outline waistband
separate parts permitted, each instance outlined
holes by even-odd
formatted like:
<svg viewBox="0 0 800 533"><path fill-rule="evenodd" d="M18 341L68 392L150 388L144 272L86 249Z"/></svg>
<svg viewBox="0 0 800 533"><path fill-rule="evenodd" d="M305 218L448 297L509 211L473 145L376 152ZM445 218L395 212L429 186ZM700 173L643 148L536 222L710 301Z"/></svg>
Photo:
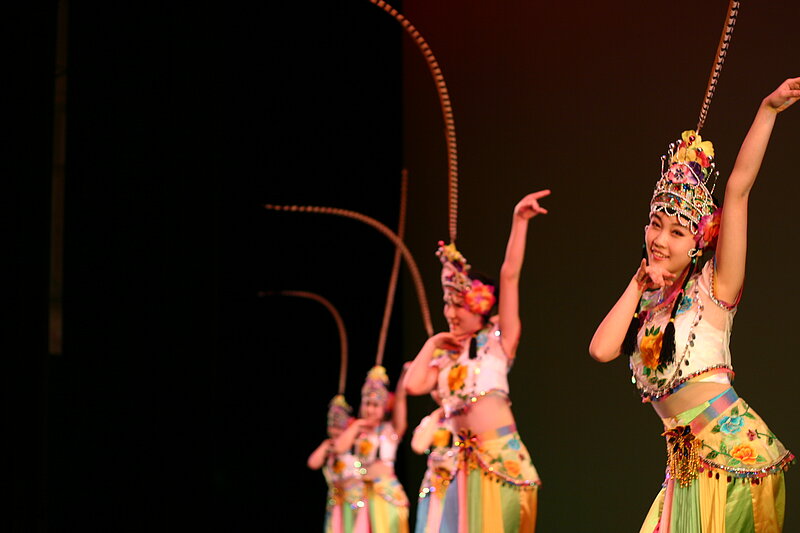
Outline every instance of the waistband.
<svg viewBox="0 0 800 533"><path fill-rule="evenodd" d="M463 443L468 440L475 439L479 442L484 442L504 437L513 434L517 432L517 425L514 423L491 430L486 431L479 434L473 434L468 431L462 431L456 436L457 440Z"/></svg>
<svg viewBox="0 0 800 533"><path fill-rule="evenodd" d="M702 403L695 407L682 412L673 417L662 419L665 425L689 425L692 433L696 435L704 428L713 421L729 407L740 398L732 387L722 393Z"/></svg>
<svg viewBox="0 0 800 533"><path fill-rule="evenodd" d="M640 387L639 392L642 398L643 403L661 400L677 392L691 383L702 382L708 378L724 374L728 376L727 381L730 383L735 375L735 373L730 365L725 364L721 364L705 368L694 372L672 382L670 388L648 392Z"/></svg>
<svg viewBox="0 0 800 533"><path fill-rule="evenodd" d="M492 430L487 431L482 433L478 435L478 438L485 441L500 438L514 433L518 430L516 424L511 424Z"/></svg>

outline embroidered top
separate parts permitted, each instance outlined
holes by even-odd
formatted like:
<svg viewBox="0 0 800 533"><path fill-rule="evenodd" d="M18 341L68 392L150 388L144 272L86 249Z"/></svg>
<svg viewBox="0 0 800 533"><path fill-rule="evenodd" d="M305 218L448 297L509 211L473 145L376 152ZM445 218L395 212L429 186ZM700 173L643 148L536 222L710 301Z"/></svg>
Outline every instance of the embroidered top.
<svg viewBox="0 0 800 533"><path fill-rule="evenodd" d="M393 465L396 458L396 454L399 443L399 437L395 431L391 423L383 423L378 426L375 431L370 431L359 436L355 442L355 455L364 467L368 467L376 461L381 460L391 465Z"/></svg>
<svg viewBox="0 0 800 533"><path fill-rule="evenodd" d="M437 428L433 435L432 440L428 449L427 467L420 487L419 498L425 498L432 494L444 497L446 487L452 478L457 466L458 454L453 442L453 433L451 425L446 419L434 419L429 415L424 418L416 429L415 433L432 424L436 424Z"/></svg>
<svg viewBox="0 0 800 533"><path fill-rule="evenodd" d="M356 458L353 454L348 452L337 454L330 452L327 456L326 461L322 468L324 476L329 485L339 486L344 484L348 481L360 477L359 466Z"/></svg>
<svg viewBox="0 0 800 533"><path fill-rule="evenodd" d="M469 342L460 353L449 351L437 350L430 365L439 369L437 386L446 417L462 414L474 403L489 394L498 394L508 399L509 389L507 375L514 359L507 356L502 346L499 329L495 323L490 322L476 335L477 355L473 360L469 356Z"/></svg>
<svg viewBox="0 0 800 533"><path fill-rule="evenodd" d="M672 306L671 301L661 303L662 290L647 292L642 296L640 316L641 325L638 334L638 348L630 358L632 381L637 386L644 402L661 399L675 392L689 382L707 381L729 383L733 373L729 343L733 320L738 302L730 305L714 297L714 261L708 261L699 273L695 274L687 284L684 297L675 317L675 355L673 363L667 365L659 361L659 354L663 332L668 322Z"/></svg>
<svg viewBox="0 0 800 533"><path fill-rule="evenodd" d="M328 486L328 509L345 502L354 507L361 507L365 498L361 470L361 464L352 453L347 452L340 454L329 452L322 470Z"/></svg>

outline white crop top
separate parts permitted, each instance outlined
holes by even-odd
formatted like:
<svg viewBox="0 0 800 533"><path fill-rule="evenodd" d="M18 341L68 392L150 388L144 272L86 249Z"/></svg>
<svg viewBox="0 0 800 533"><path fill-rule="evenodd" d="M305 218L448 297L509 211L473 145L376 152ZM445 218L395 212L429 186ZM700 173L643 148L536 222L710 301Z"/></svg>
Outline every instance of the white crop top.
<svg viewBox="0 0 800 533"><path fill-rule="evenodd" d="M329 453L326 462L323 467L323 474L329 484L339 486L344 484L348 481L360 477L359 468L356 466L357 462L355 457L352 453L346 452L341 454Z"/></svg>
<svg viewBox="0 0 800 533"><path fill-rule="evenodd" d="M661 303L662 290L648 292L643 295L639 314L641 323L638 335L637 349L630 358L632 377L644 401L658 400L673 393L690 381L730 383L730 378L733 373L729 343L736 306L720 301L713 296L714 261L708 261L699 273L694 274L686 286L684 297L675 317L675 351L674 362L665 366L658 358L663 331L668 322L672 306L669 302Z"/></svg>
<svg viewBox="0 0 800 533"><path fill-rule="evenodd" d="M354 443L354 452L357 458L365 467L371 465L377 460L381 460L391 465L394 464L399 443L399 437L395 431L391 423L383 423L376 428L376 431L370 431L358 437Z"/></svg>
<svg viewBox="0 0 800 533"><path fill-rule="evenodd" d="M446 417L464 413L473 404L488 394L499 394L508 397L509 389L507 375L514 360L505 354L501 343L500 332L495 323L489 322L486 327L478 332L475 339L477 346L477 357L470 359L468 342L460 353L442 350L437 350L430 365L438 368L438 379L437 386Z"/></svg>

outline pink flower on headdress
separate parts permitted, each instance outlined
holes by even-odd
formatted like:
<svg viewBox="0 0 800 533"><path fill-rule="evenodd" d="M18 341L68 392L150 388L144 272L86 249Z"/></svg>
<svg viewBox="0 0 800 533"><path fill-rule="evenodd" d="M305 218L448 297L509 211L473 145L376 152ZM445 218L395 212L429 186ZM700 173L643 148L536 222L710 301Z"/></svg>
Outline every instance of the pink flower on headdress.
<svg viewBox="0 0 800 533"><path fill-rule="evenodd" d="M696 185L700 183L699 175L700 177L702 175L702 171L698 168L692 168L692 163L681 162L677 162L671 164L665 175L668 180L674 183L686 183L692 185Z"/></svg>
<svg viewBox="0 0 800 533"><path fill-rule="evenodd" d="M478 280L472 280L472 287L464 296L464 301L468 309L474 313L484 315L490 311L496 302L496 298L494 295L495 288L493 286L484 284Z"/></svg>
<svg viewBox="0 0 800 533"><path fill-rule="evenodd" d="M697 233L695 237L699 248L703 249L714 248L720 231L721 221L721 209L717 209L712 214L703 216L699 223Z"/></svg>

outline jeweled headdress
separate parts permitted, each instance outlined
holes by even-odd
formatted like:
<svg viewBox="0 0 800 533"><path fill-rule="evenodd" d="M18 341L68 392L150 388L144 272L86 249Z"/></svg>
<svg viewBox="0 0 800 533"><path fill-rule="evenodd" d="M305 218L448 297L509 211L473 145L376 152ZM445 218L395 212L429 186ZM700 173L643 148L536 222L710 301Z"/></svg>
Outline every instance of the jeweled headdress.
<svg viewBox="0 0 800 533"><path fill-rule="evenodd" d="M348 425L349 421L352 416L352 409L342 394L338 394L330 401L327 416L327 426L330 428L346 429Z"/></svg>
<svg viewBox="0 0 800 533"><path fill-rule="evenodd" d="M456 248L454 243L445 245L443 241L439 241L439 247L436 253L442 263L441 281L445 302L454 305L464 306L474 313L485 315L490 312L496 301L494 286L482 283L481 281L472 279L469 275L470 266L465 258Z"/></svg>
<svg viewBox="0 0 800 533"><path fill-rule="evenodd" d="M670 145L668 154L662 157L661 176L655 187L650 204L650 213L663 212L670 216L675 216L681 224L689 229L694 236L696 245L690 252L691 261L683 280L682 288L673 302L669 321L663 330L661 346L658 356L658 363L667 365L674 362L675 342L675 329L674 324L677 311L683 303L687 284L698 267L698 257L711 255L702 252L715 248L720 226L721 210L716 206L712 196L718 173L715 169L713 144L709 141L703 141L699 133L703 127L730 43L739 8L739 0L730 0L725 24L717 49L717 55L711 71L701 109L699 120L695 130L684 131L679 141ZM632 355L638 343L637 334L640 324L641 301L634 314L622 345L622 353ZM713 176L714 181L709 191L708 182Z"/></svg>
<svg viewBox="0 0 800 533"><path fill-rule="evenodd" d="M718 173L715 169L713 144L709 141L703 141L700 135L693 130L683 131L680 141L670 144L668 154L662 156L661 177L655 187L650 204L650 213L663 212L670 216L676 216L680 223L696 235L704 217L710 217L717 210L712 195ZM707 185L712 177L714 181L710 190Z"/></svg>
<svg viewBox="0 0 800 533"><path fill-rule="evenodd" d="M383 366L377 365L369 370L366 380L361 391L361 398L363 402L369 399L374 400L383 405L388 401L389 395L388 387L389 381L386 370Z"/></svg>

